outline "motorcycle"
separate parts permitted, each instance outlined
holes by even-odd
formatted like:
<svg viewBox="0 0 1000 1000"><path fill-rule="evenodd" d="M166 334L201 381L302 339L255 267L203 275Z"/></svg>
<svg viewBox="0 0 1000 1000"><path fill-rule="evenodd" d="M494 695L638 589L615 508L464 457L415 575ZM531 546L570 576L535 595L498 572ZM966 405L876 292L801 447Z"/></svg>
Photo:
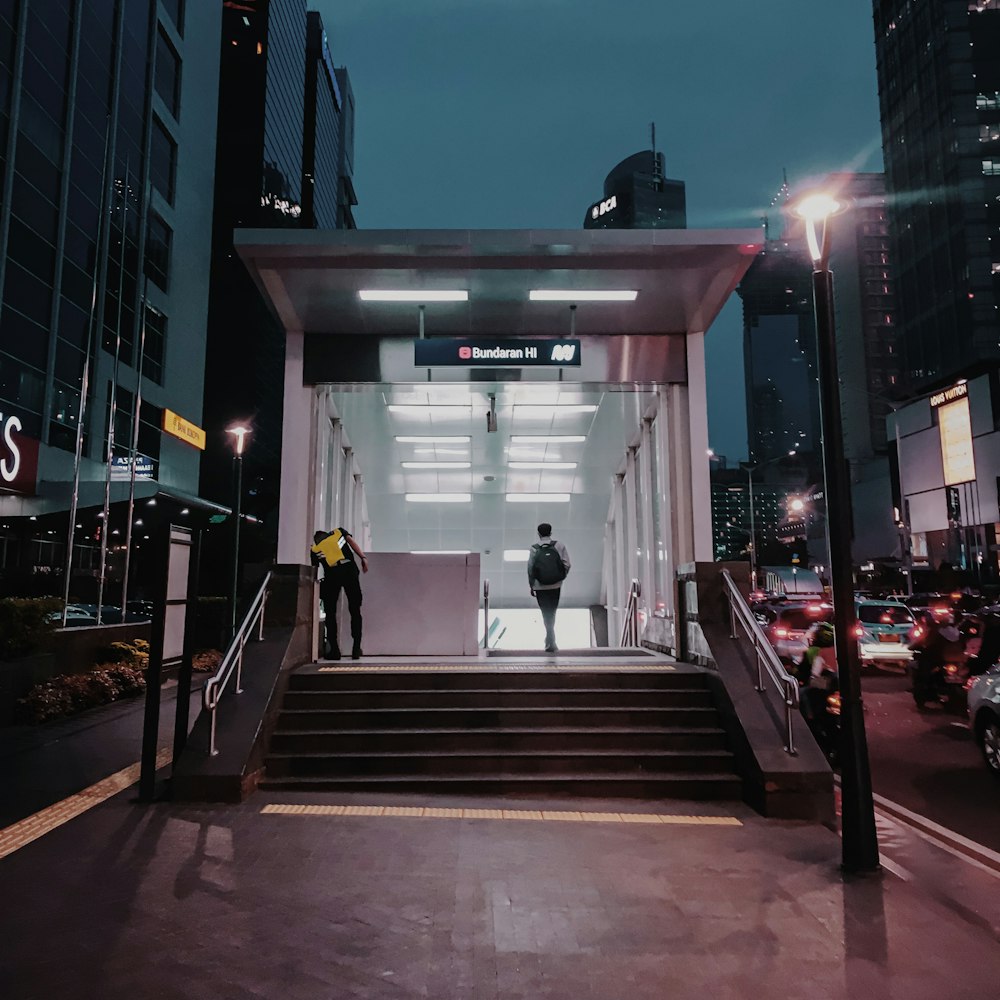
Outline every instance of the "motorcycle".
<svg viewBox="0 0 1000 1000"><path fill-rule="evenodd" d="M925 651L915 650L911 671L913 700L918 708L923 708L929 703L942 704L946 709L959 711L964 710L970 677L965 655L953 655L929 664L923 662L926 655Z"/></svg>

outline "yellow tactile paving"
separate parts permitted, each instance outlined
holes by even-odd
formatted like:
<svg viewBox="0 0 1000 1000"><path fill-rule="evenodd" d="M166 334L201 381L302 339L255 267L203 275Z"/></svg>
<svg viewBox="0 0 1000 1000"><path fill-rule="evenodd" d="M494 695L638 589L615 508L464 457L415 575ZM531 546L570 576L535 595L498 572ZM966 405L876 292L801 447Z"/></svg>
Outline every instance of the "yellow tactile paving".
<svg viewBox="0 0 1000 1000"><path fill-rule="evenodd" d="M140 777L140 764L136 763L18 822L0 830L0 860L24 847L79 815L135 784ZM172 750L165 746L158 751L156 761L158 770L172 761Z"/></svg>
<svg viewBox="0 0 1000 1000"><path fill-rule="evenodd" d="M351 816L378 816L382 817L514 820L561 822L600 822L624 824L671 825L741 826L743 822L734 816L722 815L691 815L605 812L587 812L568 810L524 810L395 806L298 805L271 803L259 810L264 815Z"/></svg>

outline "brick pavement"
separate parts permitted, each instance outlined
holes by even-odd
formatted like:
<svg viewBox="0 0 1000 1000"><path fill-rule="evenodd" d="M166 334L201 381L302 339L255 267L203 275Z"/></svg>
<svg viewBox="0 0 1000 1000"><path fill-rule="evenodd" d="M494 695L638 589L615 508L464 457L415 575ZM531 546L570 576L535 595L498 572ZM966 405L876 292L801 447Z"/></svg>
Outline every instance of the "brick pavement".
<svg viewBox="0 0 1000 1000"><path fill-rule="evenodd" d="M0 861L5 906L0 911L0 991L12 1000L141 1000L161 998L225 1000L379 998L658 998L880 998L952 1000L995 995L1000 976L998 940L895 877L845 882L837 871L840 845L833 833L812 825L764 820L740 806L683 803L451 801L296 794L257 796L240 806L131 805L123 793ZM547 812L606 813L607 821L545 820ZM327 810L281 811L267 806L352 806L339 816ZM521 809L543 819L487 818L488 811ZM663 822L622 822L622 814L661 814ZM737 819L736 823L681 823L690 815ZM427 808L455 811L443 816L426 815Z"/></svg>

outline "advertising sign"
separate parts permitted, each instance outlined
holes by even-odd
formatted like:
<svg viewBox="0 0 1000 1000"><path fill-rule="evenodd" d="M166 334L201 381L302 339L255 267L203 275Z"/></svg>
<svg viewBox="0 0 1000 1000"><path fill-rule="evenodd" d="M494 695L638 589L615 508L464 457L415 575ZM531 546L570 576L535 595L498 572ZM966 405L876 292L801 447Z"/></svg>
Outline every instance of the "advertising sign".
<svg viewBox="0 0 1000 1000"><path fill-rule="evenodd" d="M22 434L22 422L17 415L0 413L0 491L31 495L36 494L39 442Z"/></svg>
<svg viewBox="0 0 1000 1000"><path fill-rule="evenodd" d="M581 363L580 340L503 339L497 340L482 338L435 338L414 341L414 364L418 367L465 367L516 368L537 366L578 367Z"/></svg>
<svg viewBox="0 0 1000 1000"><path fill-rule="evenodd" d="M132 472L131 456L114 456L112 460L110 477L112 481L130 481ZM137 454L135 464L135 480L151 480L155 478L155 461L145 455Z"/></svg>
<svg viewBox="0 0 1000 1000"><path fill-rule="evenodd" d="M969 405L968 398L961 397L938 407L938 417L944 477L944 485L951 486L975 480L976 476Z"/></svg>
<svg viewBox="0 0 1000 1000"><path fill-rule="evenodd" d="M206 433L203 429L181 417L173 411L165 408L163 411L162 426L163 431L201 450L205 450L207 438Z"/></svg>

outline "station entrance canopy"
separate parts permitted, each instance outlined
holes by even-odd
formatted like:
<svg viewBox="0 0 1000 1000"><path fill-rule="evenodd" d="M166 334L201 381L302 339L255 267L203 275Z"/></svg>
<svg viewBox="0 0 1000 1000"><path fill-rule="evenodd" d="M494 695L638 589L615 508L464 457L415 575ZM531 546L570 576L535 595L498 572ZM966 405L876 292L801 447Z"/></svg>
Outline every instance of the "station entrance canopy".
<svg viewBox="0 0 1000 1000"><path fill-rule="evenodd" d="M704 346L704 335L761 247L759 230L517 230L345 231L239 230L235 247L285 331L286 349L278 561L305 563L314 526L340 522L322 483L324 464L338 450L330 436L332 388L359 384L403 384L542 382L637 389L650 394L658 417L638 415L635 426L656 422L660 478L651 533L663 539L662 572L686 561L712 559ZM475 502L491 503L490 488L481 479ZM394 293L398 301L371 301L371 293ZM630 555L620 568L624 579L631 573ZM603 531L604 512L589 530ZM435 301L450 291L458 301ZM587 482L573 488L588 494Z"/></svg>

